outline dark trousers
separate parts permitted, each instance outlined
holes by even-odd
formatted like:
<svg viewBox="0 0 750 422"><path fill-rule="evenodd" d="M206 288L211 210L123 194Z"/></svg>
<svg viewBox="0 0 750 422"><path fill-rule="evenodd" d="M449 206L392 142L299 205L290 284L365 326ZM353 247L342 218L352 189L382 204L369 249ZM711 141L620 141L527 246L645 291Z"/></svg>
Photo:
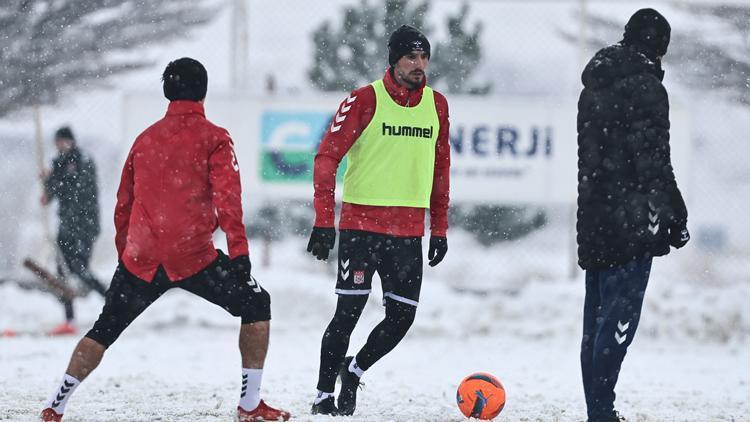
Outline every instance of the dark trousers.
<svg viewBox="0 0 750 422"><path fill-rule="evenodd" d="M599 270L587 270L586 275L586 288L583 323L583 335L581 347L581 368L589 421L593 422L609 418L614 415L615 387L623 360L628 347L633 340L639 321L645 292L648 282L652 262L652 258L642 258L614 268Z"/></svg>
<svg viewBox="0 0 750 422"><path fill-rule="evenodd" d="M359 368L365 371L394 349L406 335L415 318L421 288L423 260L420 237L399 237L354 230L341 230L339 244L339 259L336 292L339 296L335 313L324 334L321 343L320 367L317 387L320 391L333 392L336 378L348 349L350 337L366 304L372 285L372 277L377 272L381 279L384 295L385 317L371 332L366 343L355 356Z"/></svg>
<svg viewBox="0 0 750 422"><path fill-rule="evenodd" d="M104 296L107 288L97 279L92 274L88 268L91 256L94 239L81 237L67 236L58 236L57 242L62 257L62 261L61 265L65 265L70 272L80 278L86 288L95 291ZM72 300L63 298L61 300L65 308L66 319L70 320L74 319L74 313ZM58 274L63 275L64 273L63 268L58 268Z"/></svg>
<svg viewBox="0 0 750 422"><path fill-rule="evenodd" d="M321 344L320 367L317 389L324 392L334 392L336 378L348 349L350 337L367 302L367 296L355 296L339 295L336 311L324 334ZM366 343L356 355L357 366L364 370L368 369L384 356L393 350L400 341L405 337L415 318L416 312L416 306L388 299L385 303L385 318L371 331Z"/></svg>
<svg viewBox="0 0 750 422"><path fill-rule="evenodd" d="M130 324L169 289L178 288L185 290L221 307L234 316L241 318L241 323L246 324L270 320L270 294L260 286L252 275L249 280L233 271L230 259L221 251L217 251L218 257L204 269L189 277L178 281L170 281L162 265L158 267L153 279L149 282L140 279L128 271L124 264L119 263L105 297L105 303L101 313L91 329L85 336L106 347L110 347Z"/></svg>

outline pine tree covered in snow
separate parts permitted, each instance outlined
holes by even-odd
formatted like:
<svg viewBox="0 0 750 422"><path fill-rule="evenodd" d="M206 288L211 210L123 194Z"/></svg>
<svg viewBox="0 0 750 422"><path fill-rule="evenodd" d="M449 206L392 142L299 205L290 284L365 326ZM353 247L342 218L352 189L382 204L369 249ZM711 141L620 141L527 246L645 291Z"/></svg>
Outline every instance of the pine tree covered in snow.
<svg viewBox="0 0 750 422"><path fill-rule="evenodd" d="M481 22L475 24L473 30L467 32L466 25L466 20L469 10L468 5L464 3L457 15L449 16L447 22L448 32L451 38L437 44L431 63L432 69L432 79L446 87L446 92L455 93L486 94L492 89L490 83L478 84L471 84L471 74L481 61L482 57L482 51L479 43L482 27Z"/></svg>
<svg viewBox="0 0 750 422"><path fill-rule="evenodd" d="M491 88L490 83L473 83L472 74L482 57L480 39L482 24L476 22L472 28L467 28L468 5L464 4L457 14L448 17L447 22L448 39L436 40L429 35L433 32L426 18L429 11L429 2L425 1L413 6L407 0L386 0L384 5L378 2L371 4L365 0L344 9L341 27L336 27L330 20L322 23L313 33L314 52L313 64L308 73L310 79L315 86L324 91L349 91L381 77L387 65L387 42L391 33L402 24L409 24L422 30L430 39L433 49L429 71L430 85L449 93L486 94Z"/></svg>
<svg viewBox="0 0 750 422"><path fill-rule="evenodd" d="M0 117L27 106L56 103L67 88L101 86L109 76L151 65L149 61L136 54L128 53L140 47L160 43L186 35L193 27L209 22L219 9L205 0L165 0L155 1L133 0L5 0L0 5L0 63Z"/></svg>
<svg viewBox="0 0 750 422"><path fill-rule="evenodd" d="M454 205L450 210L450 226L459 227L472 234L479 243L484 246L490 246L496 243L516 240L544 227L548 220L547 212L541 207L485 205L479 204L470 206Z"/></svg>

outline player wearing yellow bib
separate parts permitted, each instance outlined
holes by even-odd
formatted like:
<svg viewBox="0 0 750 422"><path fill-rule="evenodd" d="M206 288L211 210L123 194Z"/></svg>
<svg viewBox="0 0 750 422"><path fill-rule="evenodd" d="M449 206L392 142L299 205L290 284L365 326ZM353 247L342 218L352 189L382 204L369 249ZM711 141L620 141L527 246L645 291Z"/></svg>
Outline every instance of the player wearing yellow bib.
<svg viewBox="0 0 750 422"><path fill-rule="evenodd" d="M343 183L343 202L339 224L340 234L336 291L338 298L336 311L322 338L318 392L312 408L312 414L352 415L355 409L357 388L364 371L392 350L402 340L414 320L419 299L423 269L422 241L426 208L430 210L431 239L428 255L430 266L438 265L448 251L446 241L450 159L448 105L444 97L426 85L425 71L430 57L430 44L424 35L415 28L403 25L392 34L389 41L389 68L382 79L353 91L341 104L322 142L315 159L314 176L316 220L307 250L319 259L326 259L335 242L334 211L335 176L340 162L347 155L348 164ZM375 272L379 274L384 292L385 319L374 328L365 344L355 356L345 357L351 334L367 301ZM337 375L342 378L337 406L334 400L334 389Z"/></svg>

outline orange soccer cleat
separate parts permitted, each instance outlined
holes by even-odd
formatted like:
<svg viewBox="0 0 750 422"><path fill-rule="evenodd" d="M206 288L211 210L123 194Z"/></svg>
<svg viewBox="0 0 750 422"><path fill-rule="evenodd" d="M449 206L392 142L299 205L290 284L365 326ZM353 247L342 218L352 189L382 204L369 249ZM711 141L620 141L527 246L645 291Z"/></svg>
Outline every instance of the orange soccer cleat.
<svg viewBox="0 0 750 422"><path fill-rule="evenodd" d="M236 421L239 422L280 422L289 420L291 416L289 412L282 410L273 408L269 406L262 400L261 400L258 406L253 411L248 411L239 406L238 405Z"/></svg>
<svg viewBox="0 0 750 422"><path fill-rule="evenodd" d="M47 335L53 336L70 335L76 334L78 331L74 324L68 321L60 324L48 332L47 331Z"/></svg>

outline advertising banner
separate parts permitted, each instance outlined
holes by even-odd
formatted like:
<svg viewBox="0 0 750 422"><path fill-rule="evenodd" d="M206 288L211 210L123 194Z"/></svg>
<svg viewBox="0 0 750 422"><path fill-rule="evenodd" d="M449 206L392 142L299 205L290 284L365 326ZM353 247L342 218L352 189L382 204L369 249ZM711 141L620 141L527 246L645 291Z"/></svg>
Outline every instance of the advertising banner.
<svg viewBox="0 0 750 422"><path fill-rule="evenodd" d="M576 200L577 163L576 102L574 98L552 99L448 96L450 109L451 173L451 200L458 202L517 204L574 204ZM228 129L234 141L241 172L245 194L253 198L293 198L310 200L313 194L312 175L315 154L340 102L346 96L326 95L311 97L241 97L212 95L205 101L206 116L216 124ZM123 142L129 145L142 130L164 115L168 101L153 95L130 94L125 97ZM678 108L672 112L672 158L677 175L687 173L689 146L687 115ZM337 179L342 180L346 165L346 159L339 168Z"/></svg>

